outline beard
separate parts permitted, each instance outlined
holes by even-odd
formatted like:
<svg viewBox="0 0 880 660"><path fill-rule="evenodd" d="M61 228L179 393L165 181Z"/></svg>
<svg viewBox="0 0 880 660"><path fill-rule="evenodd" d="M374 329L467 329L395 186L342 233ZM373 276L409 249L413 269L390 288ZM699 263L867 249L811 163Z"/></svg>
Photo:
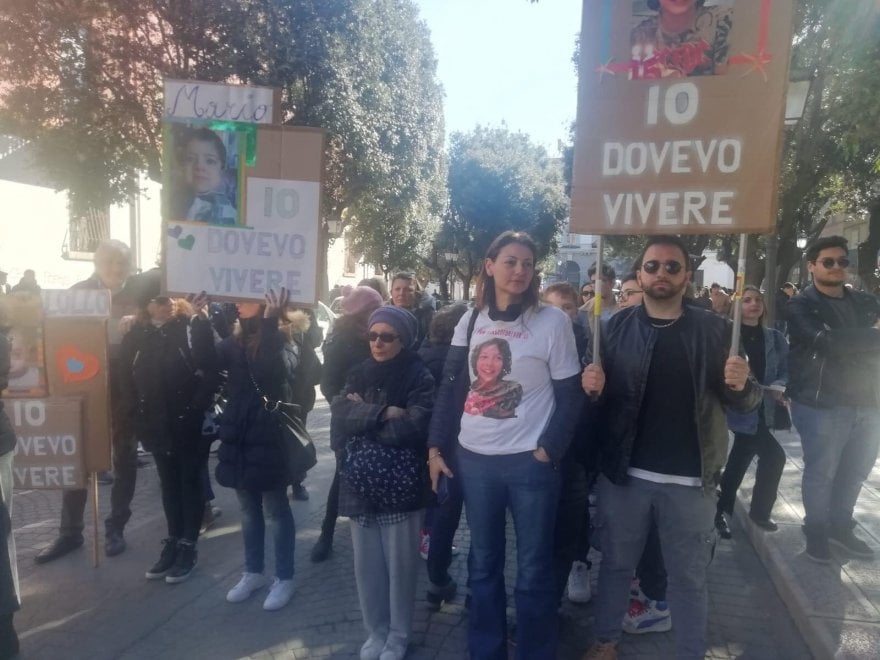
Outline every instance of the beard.
<svg viewBox="0 0 880 660"><path fill-rule="evenodd" d="M675 284L671 282L656 282L647 287L643 287L643 295L654 300L668 300L673 299L681 294L687 285L686 279L679 284ZM664 288L659 287L664 286Z"/></svg>

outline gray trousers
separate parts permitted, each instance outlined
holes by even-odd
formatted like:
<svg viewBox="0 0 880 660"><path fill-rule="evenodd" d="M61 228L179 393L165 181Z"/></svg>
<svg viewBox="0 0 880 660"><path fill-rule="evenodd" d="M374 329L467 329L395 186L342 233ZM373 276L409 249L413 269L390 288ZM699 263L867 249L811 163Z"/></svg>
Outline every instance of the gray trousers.
<svg viewBox="0 0 880 660"><path fill-rule="evenodd" d="M405 521L388 525L380 525L374 522L367 528L351 520L351 532L354 554L355 575L363 621L369 636L406 646L410 637L416 594L418 572L422 563L419 554L419 536L423 515L420 511L411 513Z"/></svg>
<svg viewBox="0 0 880 660"><path fill-rule="evenodd" d="M598 523L602 557L599 569L596 626L597 637L602 641L619 640L622 630L622 621L627 609L630 584L644 548L652 520L656 522L668 579L668 601L677 623L674 627L676 658L701 659L705 657L708 617L707 568L714 553L715 540L714 521L716 498L704 492L702 488L658 483L631 477L621 486L613 484L602 474L598 481Z"/></svg>

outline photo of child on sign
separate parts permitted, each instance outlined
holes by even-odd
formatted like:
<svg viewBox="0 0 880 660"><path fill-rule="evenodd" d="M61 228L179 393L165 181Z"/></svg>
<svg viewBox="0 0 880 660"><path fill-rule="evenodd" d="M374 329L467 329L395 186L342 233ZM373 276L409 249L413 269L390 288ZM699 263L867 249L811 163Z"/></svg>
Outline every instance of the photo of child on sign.
<svg viewBox="0 0 880 660"><path fill-rule="evenodd" d="M239 209L240 140L236 131L226 130L213 130L204 126L185 124L172 124L166 133L165 163L166 181L170 189L167 220L204 222L208 224L231 226L241 224Z"/></svg>
<svg viewBox="0 0 880 660"><path fill-rule="evenodd" d="M728 68L730 30L733 26L733 0L633 0L633 25L630 36L632 59L629 77L633 79L656 79L725 74Z"/></svg>
<svg viewBox="0 0 880 660"><path fill-rule="evenodd" d="M42 302L39 296L28 296L12 295L3 297L0 307L0 331L6 335L10 346L8 384L3 396L16 397L35 397L47 395L46 372L42 336Z"/></svg>

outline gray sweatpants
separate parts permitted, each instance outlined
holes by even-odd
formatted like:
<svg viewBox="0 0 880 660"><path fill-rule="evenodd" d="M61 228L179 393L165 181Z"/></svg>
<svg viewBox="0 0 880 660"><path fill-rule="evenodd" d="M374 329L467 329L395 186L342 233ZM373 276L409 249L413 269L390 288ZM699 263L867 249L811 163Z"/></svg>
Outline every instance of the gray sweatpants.
<svg viewBox="0 0 880 660"><path fill-rule="evenodd" d="M674 619L676 659L701 660L705 656L708 616L706 572L714 552L715 539L714 518L716 498L699 487L655 483L630 476L625 485L614 485L602 474L598 480L598 527L602 556L599 569L596 626L596 635L601 640L620 640L623 616L627 611L630 583L643 551L652 521L656 522L668 579L668 600Z"/></svg>
<svg viewBox="0 0 880 660"><path fill-rule="evenodd" d="M416 593L418 572L421 564L419 553L419 534L423 518L422 511L413 512L402 522L389 525L380 525L374 522L367 528L351 520L351 532L354 554L355 577L364 624L369 636L406 646L410 637Z"/></svg>

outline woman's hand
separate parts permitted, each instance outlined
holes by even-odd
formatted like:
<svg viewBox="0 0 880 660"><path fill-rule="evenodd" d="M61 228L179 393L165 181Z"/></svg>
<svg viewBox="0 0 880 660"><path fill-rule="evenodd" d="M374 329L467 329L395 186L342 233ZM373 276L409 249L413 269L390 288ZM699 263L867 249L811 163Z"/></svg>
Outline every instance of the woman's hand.
<svg viewBox="0 0 880 660"><path fill-rule="evenodd" d="M742 391L745 387L750 372L748 364L745 359L740 356L732 356L725 361L724 374L725 384L731 389L735 391Z"/></svg>
<svg viewBox="0 0 880 660"><path fill-rule="evenodd" d="M449 468L437 449L433 451L429 450L428 463L432 491L437 494L440 475L443 474L448 478L454 478L453 472Z"/></svg>
<svg viewBox="0 0 880 660"><path fill-rule="evenodd" d="M534 451L533 450L533 455L536 460L543 463L549 463L551 460L545 449L542 447L540 447Z"/></svg>
<svg viewBox="0 0 880 660"><path fill-rule="evenodd" d="M394 406L387 406L384 411L382 417L384 421L395 418L402 417L406 412L405 408Z"/></svg>
<svg viewBox="0 0 880 660"><path fill-rule="evenodd" d="M357 393L350 393L346 395L347 399L354 402L361 403L363 402L363 398Z"/></svg>
<svg viewBox="0 0 880 660"><path fill-rule="evenodd" d="M187 296L187 299L190 303L196 315L203 319L208 319L209 298L206 292L204 291L198 294L191 294Z"/></svg>
<svg viewBox="0 0 880 660"><path fill-rule="evenodd" d="M281 287L277 296L274 289L270 289L265 296L266 303L265 304L264 318L278 318L286 308L289 301L289 292L285 287Z"/></svg>

